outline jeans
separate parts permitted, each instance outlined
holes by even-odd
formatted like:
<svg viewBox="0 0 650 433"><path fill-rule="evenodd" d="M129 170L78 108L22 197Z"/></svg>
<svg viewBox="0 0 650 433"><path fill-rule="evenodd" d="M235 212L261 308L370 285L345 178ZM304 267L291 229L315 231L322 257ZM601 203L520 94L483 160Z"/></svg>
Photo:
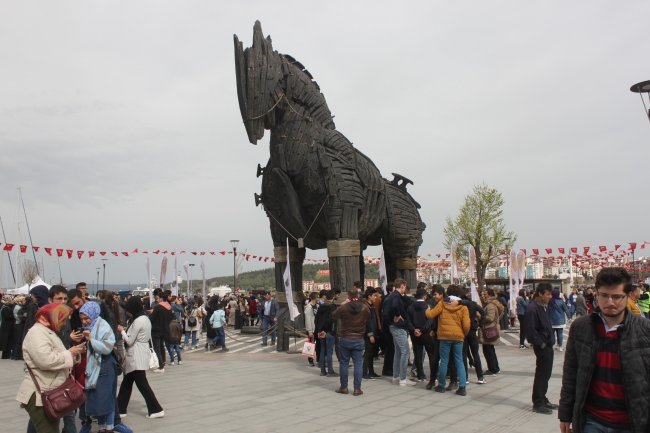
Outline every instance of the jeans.
<svg viewBox="0 0 650 433"><path fill-rule="evenodd" d="M496 373L500 372L500 368L498 363L498 359L496 353L494 345L483 344L483 354L486 360L487 368L491 372L496 374Z"/></svg>
<svg viewBox="0 0 650 433"><path fill-rule="evenodd" d="M107 415L98 416L96 417L98 424L100 430L112 430L114 426L113 424L114 420L114 412L112 412Z"/></svg>
<svg viewBox="0 0 650 433"><path fill-rule="evenodd" d="M368 337L365 337L364 340L363 369L363 376L368 376L371 374L375 374L374 367L374 352L375 344L371 343Z"/></svg>
<svg viewBox="0 0 650 433"><path fill-rule="evenodd" d="M136 370L124 375L117 398L119 413L126 414L132 391L134 382L144 399L147 406L148 414L159 413L163 410L156 398L154 393L149 384L146 375L146 371L142 370Z"/></svg>
<svg viewBox="0 0 650 433"><path fill-rule="evenodd" d="M520 328L519 333L520 346L523 346L525 343L524 321L524 319L525 315L518 315L519 327Z"/></svg>
<svg viewBox="0 0 650 433"><path fill-rule="evenodd" d="M351 358L354 366L354 390L360 390L361 388L363 365L363 356L365 344L363 339L355 339L339 338L340 360L340 384L341 388L348 388L348 364Z"/></svg>
<svg viewBox="0 0 650 433"><path fill-rule="evenodd" d="M263 344L267 344L267 332L266 332L268 328L273 326L276 324L270 316L264 315L262 321L262 329L263 331L262 336L262 340ZM275 344L276 338L276 330L274 329L271 335L271 338L272 344Z"/></svg>
<svg viewBox="0 0 650 433"><path fill-rule="evenodd" d="M459 386L464 387L466 386L466 373L463 364L462 354L463 342L461 341L447 340L440 340L440 357L441 361L438 374L438 386L445 387L446 385L446 376L448 364L450 356L453 356L459 380Z"/></svg>
<svg viewBox="0 0 650 433"><path fill-rule="evenodd" d="M542 406L549 401L546 396L548 388L548 383L552 373L554 352L552 345L547 344L543 349L539 346L533 346L536 357L536 367L534 377L532 400L534 406Z"/></svg>
<svg viewBox="0 0 650 433"><path fill-rule="evenodd" d="M75 421L76 415L76 411L72 411L72 412L68 414L63 417L63 432L66 433L77 433L77 429Z"/></svg>
<svg viewBox="0 0 650 433"><path fill-rule="evenodd" d="M331 333L327 332L325 338L320 338L320 346L321 350L320 357L320 364L321 372L326 372L326 366L329 373L334 372L333 367L332 360L332 356L334 349L335 339L335 335Z"/></svg>
<svg viewBox="0 0 650 433"><path fill-rule="evenodd" d="M185 332L185 336L184 345L187 346L188 344L190 333L192 337L192 346L196 346L198 342L197 339L197 335L196 331L187 331Z"/></svg>
<svg viewBox="0 0 650 433"><path fill-rule="evenodd" d="M395 349L393 360L393 378L399 377L401 381L406 380L408 359L410 354L410 350L408 344L408 338L406 329L390 326L390 331L392 335Z"/></svg>
<svg viewBox="0 0 650 433"><path fill-rule="evenodd" d="M216 334L215 338L212 340L212 344L216 345L218 341L221 341L221 346L224 350L226 348L225 341L225 332L223 327L218 327L220 328L214 328L214 330Z"/></svg>
<svg viewBox="0 0 650 433"><path fill-rule="evenodd" d="M166 359L166 351L165 344L166 336L152 336L153 349L157 356L159 364L159 368L162 369L164 368Z"/></svg>
<svg viewBox="0 0 650 433"><path fill-rule="evenodd" d="M587 413L585 422L584 426L582 430L583 433L632 433L632 430L613 429L603 425L599 423L597 419L591 414Z"/></svg>
<svg viewBox="0 0 650 433"><path fill-rule="evenodd" d="M553 330L556 334L556 338L557 344L559 347L562 347L563 341L563 333L564 329L562 328L553 328Z"/></svg>
<svg viewBox="0 0 650 433"><path fill-rule="evenodd" d="M434 338L429 335L429 332L418 337L415 336L415 334L411 334L411 339L415 356L414 361L418 378L425 378L424 365L425 351L429 358L429 362L430 380L435 380L435 376L437 373L437 368L438 366L435 360L435 353L436 349L434 343Z"/></svg>
<svg viewBox="0 0 650 433"><path fill-rule="evenodd" d="M174 353L176 353L179 363L181 360L181 354L180 345L177 343L167 343L167 349L169 354L170 360L170 362L174 363Z"/></svg>
<svg viewBox="0 0 650 433"><path fill-rule="evenodd" d="M468 367L467 363L468 353L471 353L473 360L475 370L478 379L483 378L483 371L479 351L479 343L477 334L477 330L471 329L467 335L465 339L465 343L463 347L464 353L463 355L466 374L468 374Z"/></svg>

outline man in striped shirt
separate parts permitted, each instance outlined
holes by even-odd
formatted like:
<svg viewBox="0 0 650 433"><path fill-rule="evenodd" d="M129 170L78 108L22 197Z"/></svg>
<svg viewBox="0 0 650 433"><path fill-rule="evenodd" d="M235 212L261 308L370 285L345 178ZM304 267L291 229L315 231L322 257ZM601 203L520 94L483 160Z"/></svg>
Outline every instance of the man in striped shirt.
<svg viewBox="0 0 650 433"><path fill-rule="evenodd" d="M597 276L595 283L599 307L590 314L574 321L570 331L565 359L559 413L561 433L580 432L589 433L612 432L622 433L645 432L650 429L650 373L645 365L650 356L650 324L648 320L630 312L627 305L632 287L630 274L622 267L603 268Z"/></svg>

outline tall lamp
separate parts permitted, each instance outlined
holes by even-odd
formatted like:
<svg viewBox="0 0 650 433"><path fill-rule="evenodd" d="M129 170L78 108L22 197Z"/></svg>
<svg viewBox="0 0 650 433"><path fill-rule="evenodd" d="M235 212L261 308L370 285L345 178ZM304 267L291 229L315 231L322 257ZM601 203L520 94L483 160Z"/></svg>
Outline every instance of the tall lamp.
<svg viewBox="0 0 650 433"><path fill-rule="evenodd" d="M646 105L646 103L643 98L643 93L647 94L648 101L650 106L650 80L647 81L644 81L633 85L630 89L632 92L640 94L641 100L644 107L644 112L650 121L650 111Z"/></svg>
<svg viewBox="0 0 650 433"><path fill-rule="evenodd" d="M103 263L103 282L102 289L105 290L105 277L106 261L109 259L101 259Z"/></svg>
<svg viewBox="0 0 650 433"><path fill-rule="evenodd" d="M239 240L230 240L233 250L233 293L235 292L236 284L236 256L237 246L239 242Z"/></svg>
<svg viewBox="0 0 650 433"><path fill-rule="evenodd" d="M99 268L96 268L97 272L96 287L95 295L97 295L98 289L99 274L101 269L101 268L97 267Z"/></svg>

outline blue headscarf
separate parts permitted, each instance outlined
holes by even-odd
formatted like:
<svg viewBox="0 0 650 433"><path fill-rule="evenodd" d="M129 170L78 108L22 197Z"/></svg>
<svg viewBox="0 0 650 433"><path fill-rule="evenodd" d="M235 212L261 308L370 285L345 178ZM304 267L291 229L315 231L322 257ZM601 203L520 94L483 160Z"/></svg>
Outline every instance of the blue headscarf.
<svg viewBox="0 0 650 433"><path fill-rule="evenodd" d="M83 326L84 329L89 331L93 328L97 321L100 316L101 309L98 303L90 301L86 303L80 308L79 312L87 316L91 319L91 323L87 326Z"/></svg>

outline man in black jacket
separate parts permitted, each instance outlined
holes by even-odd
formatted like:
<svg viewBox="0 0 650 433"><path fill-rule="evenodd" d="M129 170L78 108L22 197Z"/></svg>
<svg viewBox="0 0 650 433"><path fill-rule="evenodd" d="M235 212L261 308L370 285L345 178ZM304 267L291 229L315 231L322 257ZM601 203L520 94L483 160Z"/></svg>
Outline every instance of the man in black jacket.
<svg viewBox="0 0 650 433"><path fill-rule="evenodd" d="M155 373L164 373L164 369L166 360L166 350L165 343L169 330L169 325L174 315L170 305L167 301L168 297L171 296L171 292L167 290L161 293L155 298L157 303L153 309L149 317L152 325L151 334L153 346L155 352L158 358L159 364L159 368L152 371Z"/></svg>
<svg viewBox="0 0 650 433"><path fill-rule="evenodd" d="M429 358L430 382L435 383L435 379L437 375L438 366L435 362L435 353L434 342L432 334L432 320L426 318L426 311L429 307L427 300L428 294L425 288L416 289L415 301L408 307L407 312L414 329L410 334L414 352L414 361L417 372L417 380L421 382L426 380L423 367L424 349Z"/></svg>
<svg viewBox="0 0 650 433"><path fill-rule="evenodd" d="M566 348L559 409L560 429L564 433L584 433L608 431L625 432L650 432L650 372L646 363L650 357L650 321L627 310L627 304L632 286L630 274L622 267L602 268L596 278L595 285L599 307L594 312L573 321Z"/></svg>
<svg viewBox="0 0 650 433"><path fill-rule="evenodd" d="M381 295L374 287L368 287L365 291L363 300L362 301L369 309L371 315L366 324L366 331L364 337L363 373L363 380L375 380L375 378L382 376L376 374L374 370L374 352L375 346L378 342L378 321L374 307L375 303L381 301Z"/></svg>
<svg viewBox="0 0 650 433"><path fill-rule="evenodd" d="M552 414L552 409L558 409L557 405L550 402L546 396L548 385L552 372L554 354L552 349L555 342L555 337L551 323L548 308L548 304L552 296L552 287L550 283L540 283L536 289L537 297L529 304L524 317L524 325L526 338L533 346L536 357L536 366L532 393L533 411L544 414Z"/></svg>
<svg viewBox="0 0 650 433"><path fill-rule="evenodd" d="M333 370L332 355L334 350L335 338L335 321L332 317L332 313L338 308L332 302L334 295L334 290L328 290L325 295L325 302L319 307L315 317L315 332L320 341L320 358L321 376L328 376L333 377L339 375Z"/></svg>

